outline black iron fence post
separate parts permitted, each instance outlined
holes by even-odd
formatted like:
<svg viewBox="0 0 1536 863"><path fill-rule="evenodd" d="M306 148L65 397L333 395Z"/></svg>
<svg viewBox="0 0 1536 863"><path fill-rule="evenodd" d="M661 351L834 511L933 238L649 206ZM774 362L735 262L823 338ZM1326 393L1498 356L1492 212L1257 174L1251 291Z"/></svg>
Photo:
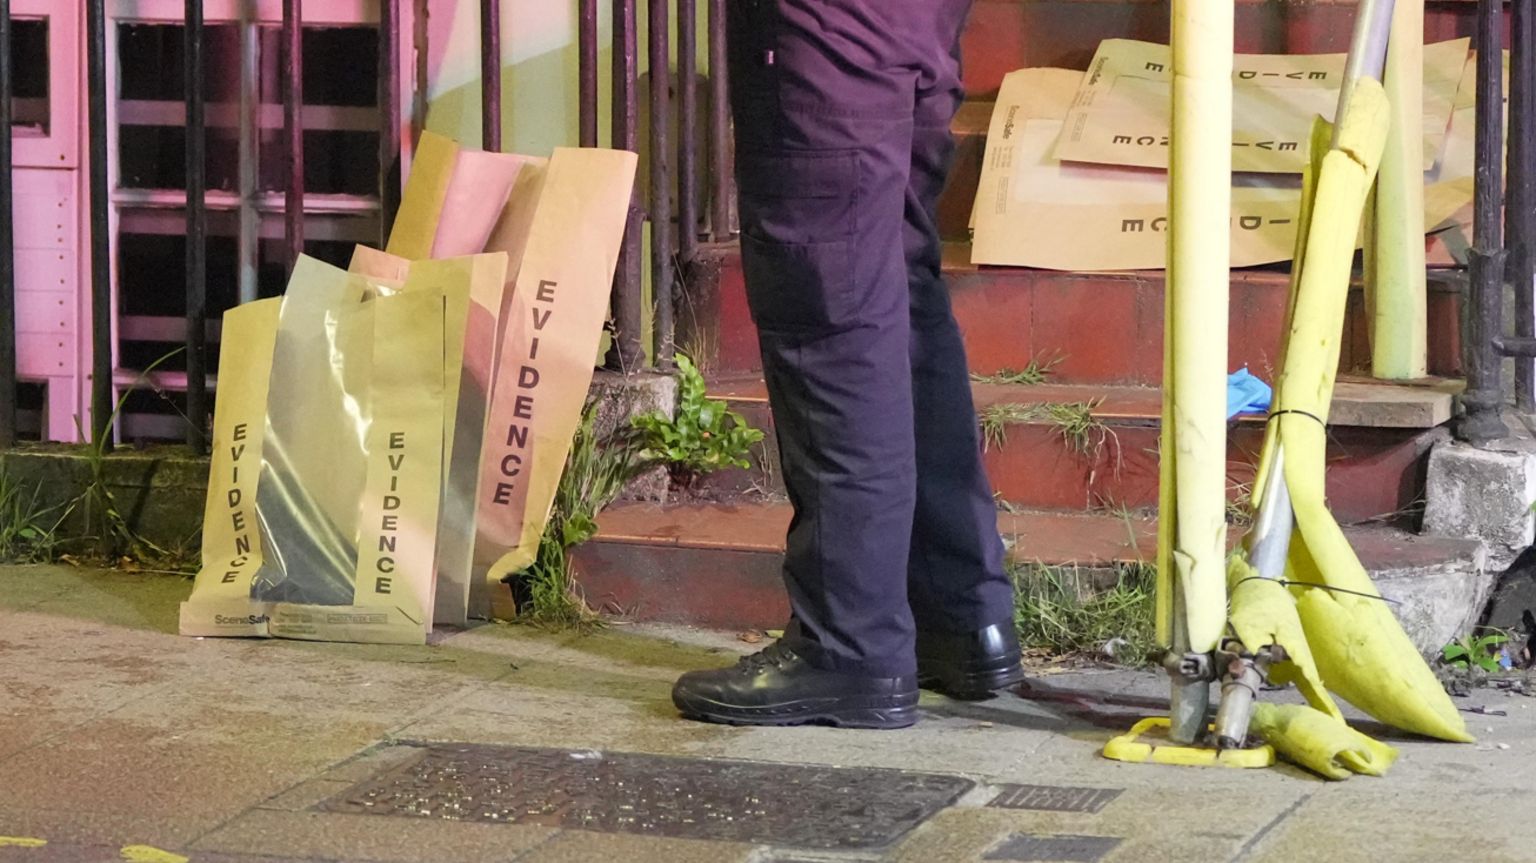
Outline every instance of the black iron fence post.
<svg viewBox="0 0 1536 863"><path fill-rule="evenodd" d="M579 143L581 147L596 147L598 143L598 28L597 23L598 7L597 0L579 0L578 18L579 88Z"/></svg>
<svg viewBox="0 0 1536 863"><path fill-rule="evenodd" d="M207 449L206 334L206 130L204 124L203 25L202 0L187 0L185 5L184 50L184 68L186 119L186 240L185 253L187 410L188 422L186 442L193 451L200 454Z"/></svg>
<svg viewBox="0 0 1536 863"><path fill-rule="evenodd" d="M1536 254L1532 251L1536 238L1536 139L1536 46L1536 0L1512 0L1512 13L1506 169L1505 241L1509 251L1507 278L1514 288L1515 334L1522 339L1536 335L1536 306L1533 302L1533 287L1536 283ZM1515 391L1517 408L1525 412L1536 410L1536 361L1529 357L1515 357Z"/></svg>
<svg viewBox="0 0 1536 863"><path fill-rule="evenodd" d="M716 242L727 240L730 234L730 165L729 150L730 119L726 43L726 0L708 0L710 104L709 146L710 199L712 208L710 218L712 239Z"/></svg>
<svg viewBox="0 0 1536 863"><path fill-rule="evenodd" d="M283 0L282 36L284 47L284 109L285 133L288 146L288 170L285 203L285 238L289 270L304 251L304 140L302 122L303 95L302 18L302 0Z"/></svg>
<svg viewBox="0 0 1536 863"><path fill-rule="evenodd" d="M12 61L10 0L0 0L0 448L11 447L17 440L17 321L15 300L12 157L11 135L12 115Z"/></svg>
<svg viewBox="0 0 1536 863"><path fill-rule="evenodd" d="M481 65L482 87L482 148L487 151L500 152L502 148L501 122L502 94L501 84L500 15L500 0L481 0Z"/></svg>
<svg viewBox="0 0 1536 863"><path fill-rule="evenodd" d="M642 277L641 234L644 217L637 187L632 198L616 271L613 293L613 341L605 363L613 369L630 373L640 368L644 357L641 341L642 319L640 298ZM613 0L612 148L638 152L638 35L636 7L637 0Z"/></svg>
<svg viewBox="0 0 1536 863"><path fill-rule="evenodd" d="M90 253L92 301L92 358L91 439L103 452L112 450L113 393L112 332L112 295L110 277L109 194L107 172L106 68L106 27L105 0L89 0L87 7L88 139L91 246Z"/></svg>
<svg viewBox="0 0 1536 863"><path fill-rule="evenodd" d="M379 28L378 95L380 122L379 152L380 248L386 246L400 202L401 187L400 168L401 134L401 91L396 51L400 19L399 0L381 0Z"/></svg>
<svg viewBox="0 0 1536 863"><path fill-rule="evenodd" d="M670 93L670 0L649 0L649 18L648 35L650 86L650 207L652 267L654 359L657 364L670 365L674 355L673 332L673 253L669 137L671 118Z"/></svg>
<svg viewBox="0 0 1536 863"><path fill-rule="evenodd" d="M698 124L697 71L697 0L677 0L678 52L678 184L678 259L684 274L684 284L695 256L698 240L697 192L698 188L697 130Z"/></svg>
<svg viewBox="0 0 1536 863"><path fill-rule="evenodd" d="M1474 237L1470 256L1470 289L1468 298L1466 352L1467 389L1463 397L1465 413L1457 428L1458 436L1473 443L1486 442L1508 434L1501 416L1503 401L1499 341L1502 331L1502 310L1505 263L1500 213L1502 186L1502 99L1502 1L1479 0L1477 36L1477 77L1474 188Z"/></svg>

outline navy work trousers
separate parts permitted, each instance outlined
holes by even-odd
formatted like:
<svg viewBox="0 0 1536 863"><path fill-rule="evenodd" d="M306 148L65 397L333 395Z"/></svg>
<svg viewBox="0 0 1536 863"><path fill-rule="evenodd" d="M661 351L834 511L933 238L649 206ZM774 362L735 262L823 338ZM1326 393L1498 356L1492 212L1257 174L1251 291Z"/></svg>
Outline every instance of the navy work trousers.
<svg viewBox="0 0 1536 863"><path fill-rule="evenodd" d="M882 677L914 673L914 630L960 633L1012 620L1012 598L991 490L984 472L964 350L942 275L935 209L954 151L949 126L962 98L957 43L971 0L729 0L730 78L746 288L757 327L788 493L794 508L784 573L793 611L785 641L815 666Z"/></svg>

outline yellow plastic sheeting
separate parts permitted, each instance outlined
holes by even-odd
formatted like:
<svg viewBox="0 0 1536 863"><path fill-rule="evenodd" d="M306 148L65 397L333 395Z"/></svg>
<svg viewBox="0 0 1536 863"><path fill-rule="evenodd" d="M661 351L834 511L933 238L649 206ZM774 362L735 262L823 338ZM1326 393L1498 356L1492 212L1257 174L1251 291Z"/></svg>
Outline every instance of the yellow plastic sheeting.
<svg viewBox="0 0 1536 863"><path fill-rule="evenodd" d="M1408 731L1454 741L1470 740L1463 720L1384 602L1326 507L1324 488L1327 415L1336 373L1353 257L1353 243L1386 136L1390 112L1381 84L1362 79L1344 112L1337 145L1322 158L1296 293L1285 363L1276 385L1275 432L1270 441L1285 451L1284 474L1295 514L1290 581L1316 583L1362 595L1299 586L1298 612L1323 681L1329 689L1376 718Z"/></svg>
<svg viewBox="0 0 1536 863"><path fill-rule="evenodd" d="M1182 617L1184 642L1174 647L1202 653L1215 649L1225 626L1225 542L1226 372L1229 279L1233 6L1228 3L1175 0L1172 11L1173 101L1169 185L1170 210L1167 338L1172 352L1167 371L1165 399L1172 423L1164 426L1163 457L1173 459L1164 472L1164 520L1173 515L1173 523L1161 532L1160 583L1166 587L1171 577L1177 580L1175 609Z"/></svg>
<svg viewBox="0 0 1536 863"><path fill-rule="evenodd" d="M1346 725L1343 720L1303 705L1281 705L1262 703L1255 706L1251 730L1269 742L1283 758L1331 780L1344 780L1353 773L1380 776L1395 762L1398 754L1395 748L1370 738Z"/></svg>

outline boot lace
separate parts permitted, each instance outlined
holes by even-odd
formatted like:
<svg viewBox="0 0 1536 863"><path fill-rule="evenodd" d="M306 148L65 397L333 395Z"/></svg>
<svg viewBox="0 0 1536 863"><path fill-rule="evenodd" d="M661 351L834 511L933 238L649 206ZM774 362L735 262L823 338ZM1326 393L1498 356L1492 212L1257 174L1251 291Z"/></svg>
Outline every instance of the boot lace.
<svg viewBox="0 0 1536 863"><path fill-rule="evenodd" d="M795 658L794 654L780 643L776 642L755 653L742 657L738 664L738 668L745 672L755 675L763 672L771 667L782 671L791 659Z"/></svg>

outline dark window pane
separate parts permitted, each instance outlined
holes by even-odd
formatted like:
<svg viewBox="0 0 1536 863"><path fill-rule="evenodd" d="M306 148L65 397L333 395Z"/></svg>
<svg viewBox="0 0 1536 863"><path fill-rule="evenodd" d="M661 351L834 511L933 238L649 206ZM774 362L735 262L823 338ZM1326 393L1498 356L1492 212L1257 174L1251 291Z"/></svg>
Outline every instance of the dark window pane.
<svg viewBox="0 0 1536 863"><path fill-rule="evenodd" d="M363 107L377 105L378 34L373 27L333 27L329 28L307 28L303 34L304 100L306 104Z"/></svg>
<svg viewBox="0 0 1536 863"><path fill-rule="evenodd" d="M13 122L15 127L47 134L49 115L49 87L48 24L46 20L17 19L12 21L11 56L11 74Z"/></svg>
<svg viewBox="0 0 1536 863"><path fill-rule="evenodd" d="M303 36L303 84L305 104L350 107L371 107L377 104L377 66L378 58L377 31L371 27L306 27ZM260 31L261 52L264 59L261 101L274 104L283 103L284 52L281 27L266 24Z"/></svg>
<svg viewBox="0 0 1536 863"><path fill-rule="evenodd" d="M304 134L304 180L306 193L368 196L377 194L378 163L377 158L378 132L307 130ZM288 182L287 139L282 130L266 130L261 140L261 186L265 191L285 191Z"/></svg>
<svg viewBox="0 0 1536 863"><path fill-rule="evenodd" d="M133 315L180 317L185 316L185 265L186 243L184 236L123 233L118 237L120 314ZM207 239L207 315L215 320L237 303L237 243L235 237L211 235ZM181 217L181 211L175 211L176 217Z"/></svg>
<svg viewBox="0 0 1536 863"><path fill-rule="evenodd" d="M122 125L119 129L119 184L121 188L142 189L185 189L185 131L183 127ZM208 189L234 191L238 185L238 135L228 130L215 130L208 133L206 145L207 149L206 175Z"/></svg>
<svg viewBox="0 0 1536 863"><path fill-rule="evenodd" d="M150 24L119 24L118 30L119 74L119 98L125 100L142 100L183 101L185 97L183 68L184 46L184 28L180 25ZM239 84L239 30L235 24L209 25L204 27L203 70L204 97L209 101L222 100L238 102Z"/></svg>

